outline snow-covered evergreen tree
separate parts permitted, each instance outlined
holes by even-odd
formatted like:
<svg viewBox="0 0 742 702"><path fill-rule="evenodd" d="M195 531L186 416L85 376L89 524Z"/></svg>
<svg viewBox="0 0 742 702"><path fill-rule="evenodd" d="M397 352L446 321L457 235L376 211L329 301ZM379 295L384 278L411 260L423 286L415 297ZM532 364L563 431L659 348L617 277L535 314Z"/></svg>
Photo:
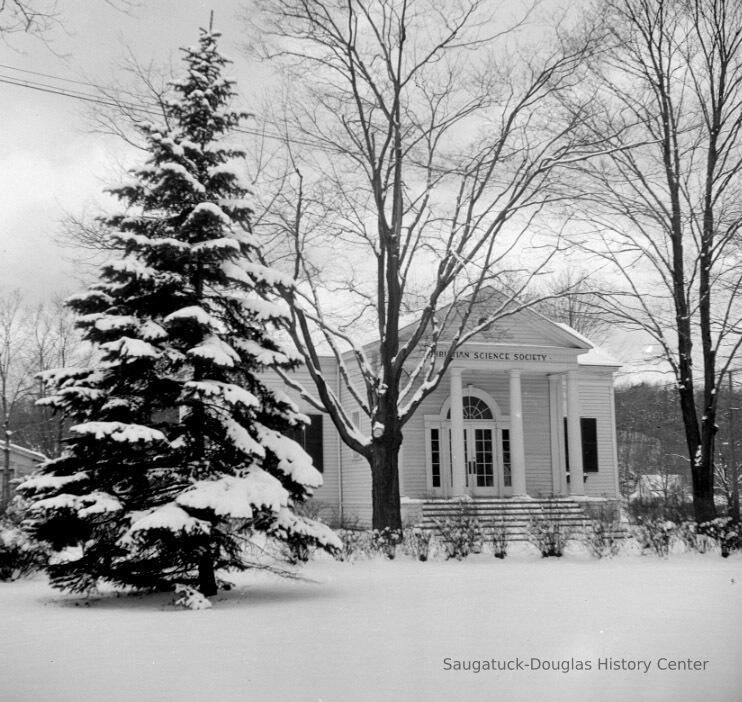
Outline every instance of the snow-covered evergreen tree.
<svg viewBox="0 0 742 702"><path fill-rule="evenodd" d="M258 375L270 367L291 368L297 361L276 339L277 324L285 314L274 293L294 281L255 262L256 243L249 232L250 207L233 166L245 154L222 143L244 115L230 109L234 83L222 76L226 61L217 50L218 33L202 30L198 46L185 50L186 78L172 84L174 96L166 106L167 127L140 125L150 147L146 165L133 171L131 182L113 192L127 205L124 213L106 219L111 234L125 249L124 257L103 267L99 281L85 293L69 299L86 339L100 350L99 361L92 369L51 371L45 378L56 390L47 403L75 419L66 451L21 487L32 503L30 512L35 535L61 552L48 570L53 585L81 592L101 580L153 589L196 584L205 596L217 592L215 569L244 569L244 541L257 531L284 542L300 554L313 545L333 552L341 543L326 526L297 515L294 508L321 484L321 477L302 448L286 434L305 420L288 398L265 388Z"/></svg>

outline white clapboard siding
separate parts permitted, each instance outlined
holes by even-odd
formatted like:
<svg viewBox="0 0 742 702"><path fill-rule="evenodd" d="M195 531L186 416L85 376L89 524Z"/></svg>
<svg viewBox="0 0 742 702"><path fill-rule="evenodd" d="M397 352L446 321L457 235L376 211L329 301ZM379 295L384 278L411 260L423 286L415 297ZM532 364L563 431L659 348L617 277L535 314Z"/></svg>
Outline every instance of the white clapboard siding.
<svg viewBox="0 0 742 702"><path fill-rule="evenodd" d="M343 492L344 498L343 519L352 525L355 520L364 525L370 523L371 517L371 493L372 489L371 472L368 462L364 457L343 444L342 449L343 475ZM359 414L360 421L359 430L367 436L370 432L369 419L362 410ZM354 402L348 407L356 407Z"/></svg>
<svg viewBox="0 0 742 702"><path fill-rule="evenodd" d="M357 522L359 526L365 526L371 523L372 480L370 467L366 459L343 443L341 450L342 465L343 521L352 527ZM367 415L359 406L346 387L341 387L343 404L351 419L357 411L359 422L358 428L363 435L370 436L370 421ZM365 382L355 360L349 355L346 359L346 363L349 382L361 397L365 397Z"/></svg>
<svg viewBox="0 0 742 702"><path fill-rule="evenodd" d="M521 377L526 471L526 489L528 494L534 496L547 496L554 493L551 457L551 439L549 395L548 379L544 375L536 376L524 375Z"/></svg>
<svg viewBox="0 0 742 702"><path fill-rule="evenodd" d="M339 454L339 437L330 417L326 412L323 416L323 486L314 492L314 497L317 501L326 503L336 509L339 504L339 482L338 478ZM271 389L279 389L285 392L295 403L301 412L307 414L318 414L318 410L300 397L299 393L289 387L281 377L271 371L262 375L261 380ZM300 383L312 391L314 387L308 372L302 367L291 373ZM327 360L328 372L334 374L330 359Z"/></svg>
<svg viewBox="0 0 742 702"><path fill-rule="evenodd" d="M13 480L19 480L24 478L32 473L46 460L46 456L35 451L13 444L11 444L9 457L10 461L10 478ZM3 442L2 449L6 446Z"/></svg>
<svg viewBox="0 0 742 702"><path fill-rule="evenodd" d="M586 496L618 498L616 454L614 424L613 393L613 382L612 375L594 373L579 382L580 392L580 416L585 417L595 417L597 421L598 461L598 473L589 473L585 486Z"/></svg>
<svg viewBox="0 0 742 702"><path fill-rule="evenodd" d="M476 338L476 343L489 342L521 346L522 345L533 345L537 346L550 345L559 346L559 331L548 323L544 325L543 320L535 319L533 313L528 311L521 311L509 317L494 323L489 329L478 334Z"/></svg>

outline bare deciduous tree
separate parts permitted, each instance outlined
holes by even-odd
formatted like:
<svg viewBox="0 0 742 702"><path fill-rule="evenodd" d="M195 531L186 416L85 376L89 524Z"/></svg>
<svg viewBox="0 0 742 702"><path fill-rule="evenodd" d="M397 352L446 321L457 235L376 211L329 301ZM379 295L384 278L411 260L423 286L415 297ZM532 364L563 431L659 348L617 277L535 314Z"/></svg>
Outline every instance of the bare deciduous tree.
<svg viewBox="0 0 742 702"><path fill-rule="evenodd" d="M134 53L130 47L126 47L124 56L116 65L115 80L105 84L96 83L98 102L86 104L86 119L95 133L115 136L136 149L146 153L146 143L135 126L144 121L152 121L169 127L167 112L165 103L170 92L169 83L175 78L172 65L141 61Z"/></svg>
<svg viewBox="0 0 742 702"><path fill-rule="evenodd" d="M603 54L592 63L593 94L589 113L580 102L587 139L601 134L607 140L604 157L575 165L574 185L583 177L582 199L577 205L598 234L586 248L612 265L620 295L605 296L606 305L617 318L653 336L674 374L692 472L695 515L699 522L714 518L714 452L720 380L742 344L740 233L742 220L742 5L736 0L604 0L598 8L608 34Z"/></svg>
<svg viewBox="0 0 742 702"><path fill-rule="evenodd" d="M43 383L36 377L39 372L61 367L86 363L89 353L81 345L79 335L74 326L71 312L58 300L42 305L28 305L18 290L4 295L0 301L0 410L2 414L3 441L2 482L0 503L5 504L9 498L11 473L10 456L11 442L16 440L24 446L51 456L59 455L64 430L63 419L55 416L46 408L35 406L35 402L46 395Z"/></svg>
<svg viewBox="0 0 742 702"><path fill-rule="evenodd" d="M44 35L55 25L59 23L59 15L58 0L0 0L0 35L18 32L24 32Z"/></svg>
<svg viewBox="0 0 742 702"><path fill-rule="evenodd" d="M23 444L52 458L60 454L65 433L65 418L55 414L49 407L37 401L47 398L47 389L38 374L53 369L86 365L90 360L92 350L87 346L82 344L80 335L75 325L74 315L64 304L62 299L58 298L29 310L30 341L28 350L31 359L34 376L33 388L26 396L26 418L17 417L15 433Z"/></svg>
<svg viewBox="0 0 742 702"><path fill-rule="evenodd" d="M306 388L288 374L285 380L316 408L327 411L344 442L368 461L372 475L373 527L400 527L398 460L404 426L427 395L437 387L457 348L501 319L538 302L539 296L521 297L534 276L548 267L560 241L558 231L531 239L540 217L555 197L552 186L564 161L585 158L599 139L577 142L573 131L580 118L563 119L555 96L573 82L589 45L557 42L547 52L518 47L518 30L524 18L494 22L495 11L479 0L368 0L361 2L281 0L260 3L260 13L250 12L265 54L283 65L289 78L281 116L272 120L285 134L290 168L272 180L260 179L264 203L254 223L257 234L289 241L288 267L298 284L286 298L293 312L290 332L314 384ZM333 356L344 396L366 417L369 431L360 431L320 358L325 353ZM502 280L522 280L511 290ZM362 344L363 331L377 340Z"/></svg>
<svg viewBox="0 0 742 702"><path fill-rule="evenodd" d="M19 32L36 35L43 38L47 36L55 27L62 25L62 10L60 0L0 0L0 37ZM118 10L127 12L133 9L138 4L136 0L105 0L106 4Z"/></svg>
<svg viewBox="0 0 742 702"><path fill-rule="evenodd" d="M606 312L600 292L604 287L602 283L593 279L588 272L573 268L565 268L540 288L548 298L536 306L537 310L552 320L563 323L592 340L600 341L610 328L612 318Z"/></svg>
<svg viewBox="0 0 742 702"><path fill-rule="evenodd" d="M2 413L3 441L3 457L2 480L0 487L0 511L6 506L10 496L10 486L11 470L10 461L12 430L11 420L18 403L33 386L32 372L33 364L29 350L31 338L21 294L15 291L0 298L0 409Z"/></svg>

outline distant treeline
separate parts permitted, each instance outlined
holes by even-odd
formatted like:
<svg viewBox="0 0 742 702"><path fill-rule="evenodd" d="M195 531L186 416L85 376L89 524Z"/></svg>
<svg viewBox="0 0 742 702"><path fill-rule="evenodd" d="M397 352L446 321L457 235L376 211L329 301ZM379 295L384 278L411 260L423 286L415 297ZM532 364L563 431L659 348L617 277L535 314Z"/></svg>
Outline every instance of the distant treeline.
<svg viewBox="0 0 742 702"><path fill-rule="evenodd" d="M618 458L622 493L627 496L633 492L641 475L678 475L688 487L691 481L690 464L677 394L672 386L642 383L637 385L618 387L615 392ZM719 397L718 432L716 438L716 456L717 470L728 464L730 453L730 435L734 436L737 463L742 462L742 412L735 408L742 408L742 392L738 389L730 396L727 388L721 388ZM730 426L730 405L734 414Z"/></svg>

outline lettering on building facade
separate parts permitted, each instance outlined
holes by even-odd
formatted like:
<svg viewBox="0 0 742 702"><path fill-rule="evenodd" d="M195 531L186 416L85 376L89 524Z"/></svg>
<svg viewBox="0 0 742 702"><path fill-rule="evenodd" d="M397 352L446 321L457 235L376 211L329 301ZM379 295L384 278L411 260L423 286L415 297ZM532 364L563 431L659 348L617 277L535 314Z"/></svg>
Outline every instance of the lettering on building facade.
<svg viewBox="0 0 742 702"><path fill-rule="evenodd" d="M551 355L546 353L510 351L479 351L459 350L452 355L454 360L489 361L515 361L538 362L546 362L551 360ZM437 354L439 358L446 358L446 352L440 350Z"/></svg>

